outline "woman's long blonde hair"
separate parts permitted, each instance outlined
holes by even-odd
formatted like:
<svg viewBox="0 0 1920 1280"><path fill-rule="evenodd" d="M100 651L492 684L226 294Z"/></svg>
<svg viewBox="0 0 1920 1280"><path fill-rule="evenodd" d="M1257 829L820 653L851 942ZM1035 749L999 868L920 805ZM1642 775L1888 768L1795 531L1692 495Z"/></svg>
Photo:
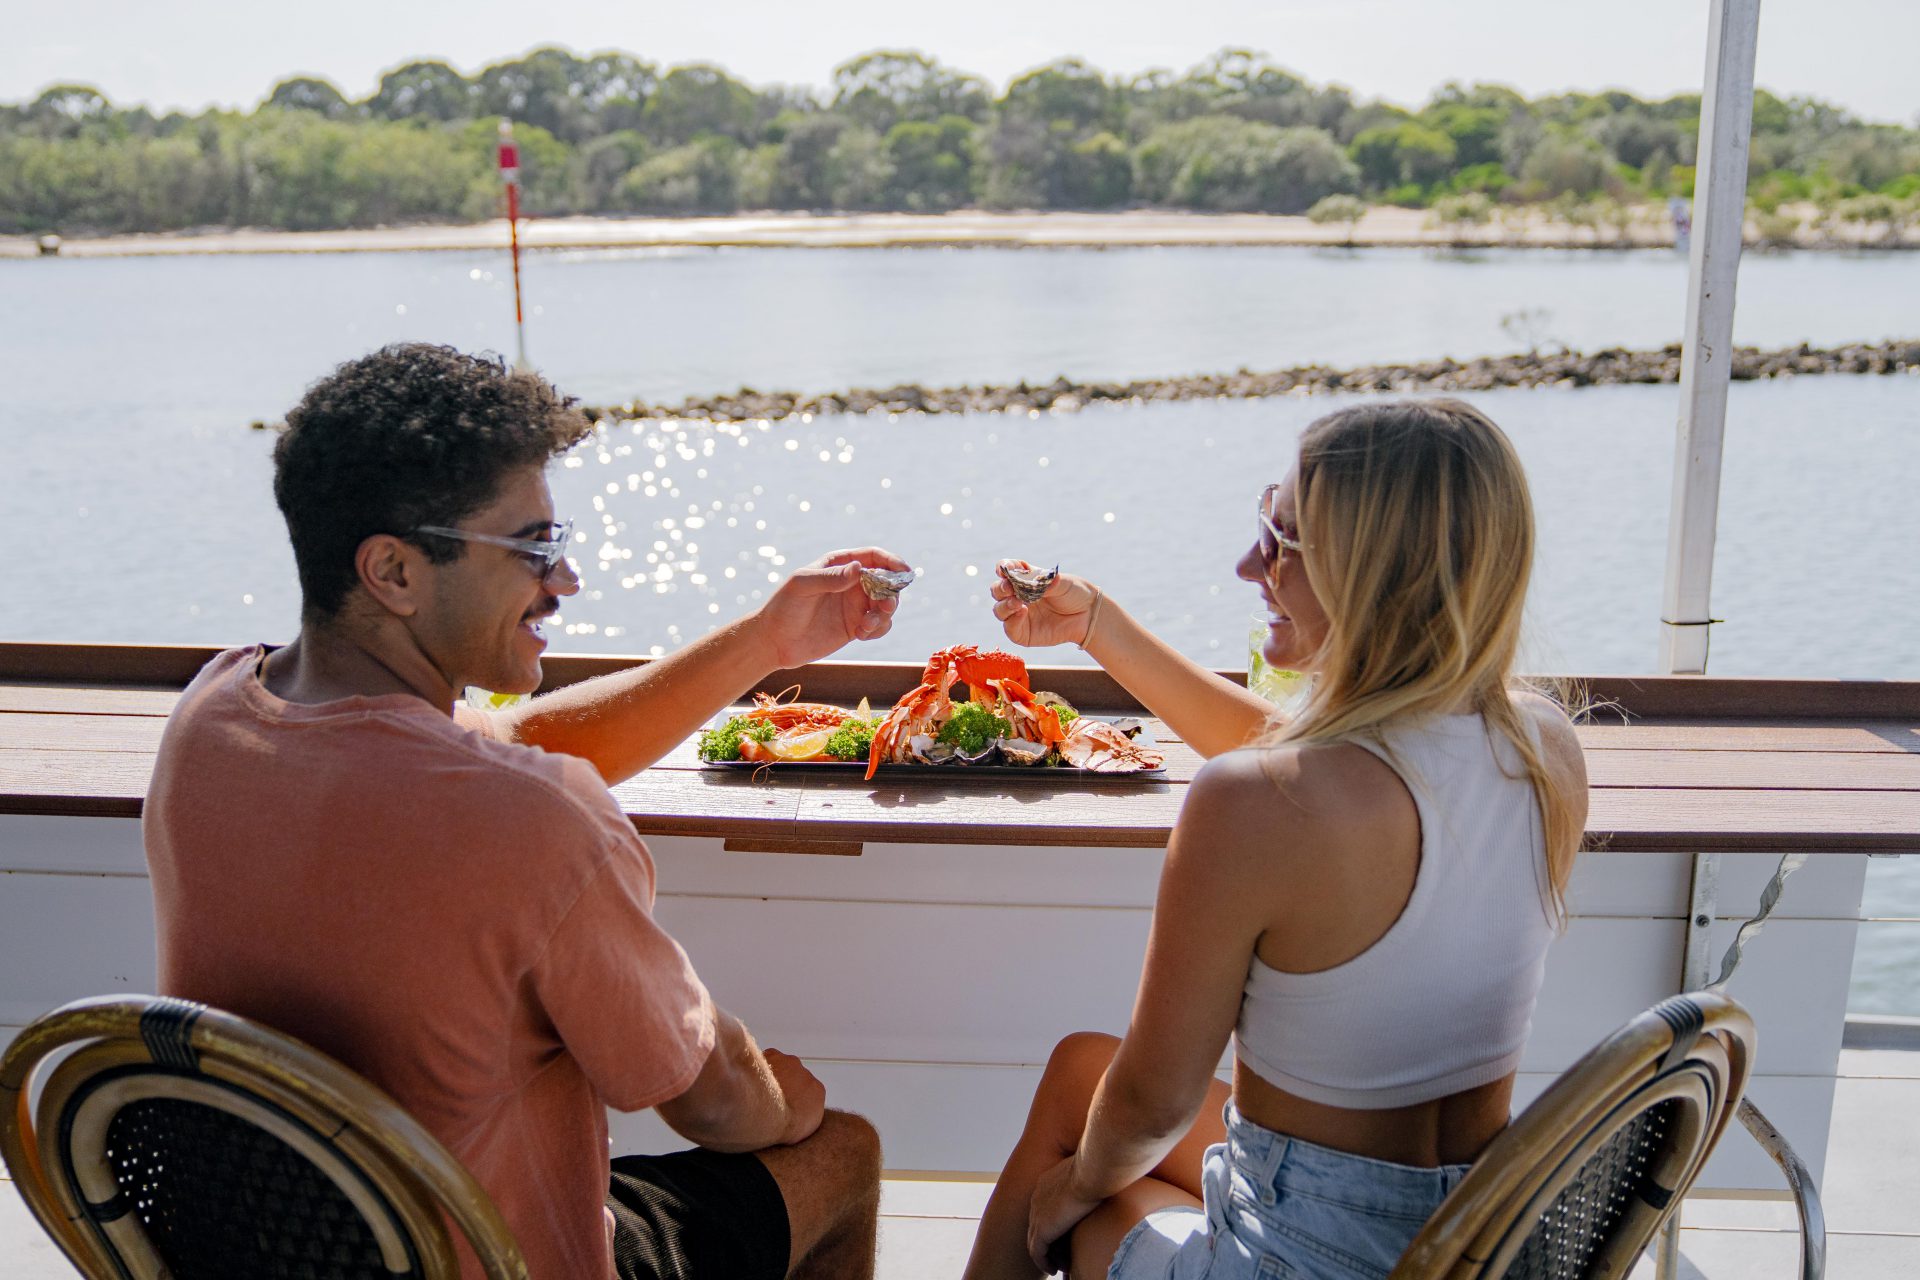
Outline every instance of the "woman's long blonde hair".
<svg viewBox="0 0 1920 1280"><path fill-rule="evenodd" d="M1583 835L1578 806L1546 764L1511 695L1534 544L1533 511L1521 462L1506 435L1480 411L1456 399L1363 404L1313 422L1300 440L1295 499L1304 570L1329 622L1305 705L1266 739L1269 745L1376 738L1390 722L1469 705L1513 745L1538 799L1544 826L1553 907L1563 913L1563 891Z"/></svg>

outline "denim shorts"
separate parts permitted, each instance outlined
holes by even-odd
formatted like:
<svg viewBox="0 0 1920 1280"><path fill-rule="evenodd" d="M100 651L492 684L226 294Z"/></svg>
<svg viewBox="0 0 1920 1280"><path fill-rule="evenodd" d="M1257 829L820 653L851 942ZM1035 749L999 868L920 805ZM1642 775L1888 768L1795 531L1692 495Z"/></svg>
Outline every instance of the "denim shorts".
<svg viewBox="0 0 1920 1280"><path fill-rule="evenodd" d="M1335 1151L1248 1122L1230 1102L1226 1108L1227 1142L1209 1147L1203 1164L1204 1209L1179 1208L1156 1211L1124 1237L1108 1273L1109 1280L1261 1280L1296 1277L1318 1280L1383 1280L1432 1213L1463 1178L1470 1165L1417 1168Z"/></svg>

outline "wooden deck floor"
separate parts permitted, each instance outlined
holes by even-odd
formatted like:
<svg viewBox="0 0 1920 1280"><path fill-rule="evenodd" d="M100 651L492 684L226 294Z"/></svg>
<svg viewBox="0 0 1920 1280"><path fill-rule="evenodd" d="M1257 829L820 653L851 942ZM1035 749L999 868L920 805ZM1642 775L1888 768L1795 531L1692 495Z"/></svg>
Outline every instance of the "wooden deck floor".
<svg viewBox="0 0 1920 1280"><path fill-rule="evenodd" d="M1829 1274L1836 1280L1896 1280L1920 1274L1920 1134L1920 1051L1848 1050L1842 1053L1824 1195L1829 1219ZM945 1280L960 1275L989 1186L980 1183L888 1181L883 1188L880 1280ZM1690 1200L1684 1211L1681 1280L1787 1280L1797 1274L1797 1238L1791 1206L1785 1203ZM9 1184L0 1185L0 1275L10 1280L71 1280L76 1274L44 1237ZM1634 1280L1652 1280L1652 1264L1643 1259ZM1733 1132L1727 1141L1749 1141L1744 1133Z"/></svg>

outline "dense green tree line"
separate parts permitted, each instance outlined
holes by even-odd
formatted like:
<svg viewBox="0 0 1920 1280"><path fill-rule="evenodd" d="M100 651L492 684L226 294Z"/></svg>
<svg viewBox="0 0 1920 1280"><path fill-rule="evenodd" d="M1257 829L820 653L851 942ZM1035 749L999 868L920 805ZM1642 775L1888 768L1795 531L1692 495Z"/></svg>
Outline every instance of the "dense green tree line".
<svg viewBox="0 0 1920 1280"><path fill-rule="evenodd" d="M135 231L222 225L309 229L494 216L500 200L492 150L498 118L516 123L528 213L682 213L764 209L943 211L959 207L1101 209L1154 206L1226 211L1303 212L1333 196L1429 207L1448 220L1497 202L1627 200L1690 190L1699 105L1697 94L1646 102L1622 92L1526 98L1503 86L1447 84L1418 110L1356 99L1344 88L1314 85L1249 51L1225 50L1189 71L1116 78L1071 58L1020 75L998 96L984 80L914 52L872 52L838 67L827 90L751 87L711 64L661 68L622 52L580 56L546 47L466 76L441 61L415 61L387 73L371 96L355 103L322 79L287 79L254 111L156 115L143 108L119 108L89 86L55 86L30 103L0 106L0 232ZM1883 199L1907 209L1920 194L1920 130L1862 122L1828 104L1757 93L1751 189L1763 211L1793 200Z"/></svg>

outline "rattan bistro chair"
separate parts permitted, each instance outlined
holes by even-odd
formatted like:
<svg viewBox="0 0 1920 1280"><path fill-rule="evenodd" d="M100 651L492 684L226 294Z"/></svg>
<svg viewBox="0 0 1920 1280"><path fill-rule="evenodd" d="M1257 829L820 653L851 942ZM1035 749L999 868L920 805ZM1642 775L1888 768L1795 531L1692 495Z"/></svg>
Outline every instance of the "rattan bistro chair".
<svg viewBox="0 0 1920 1280"><path fill-rule="evenodd" d="M1618 1029L1559 1078L1490 1145L1408 1248L1389 1280L1588 1280L1624 1276L1674 1212L1742 1101L1753 1049L1753 1023L1741 1005L1713 991L1671 997ZM1800 1203L1803 1227L1803 1277L1818 1277L1824 1262L1824 1231L1810 1177L1795 1157L1788 1162L1770 1145Z"/></svg>
<svg viewBox="0 0 1920 1280"><path fill-rule="evenodd" d="M448 1224L464 1237L489 1280L527 1280L524 1263L498 1210L468 1172L394 1102L346 1067L291 1038L241 1018L186 1001L126 995L76 1001L33 1022L0 1058L0 1153L33 1214L83 1274L95 1280L454 1280L459 1268Z"/></svg>

